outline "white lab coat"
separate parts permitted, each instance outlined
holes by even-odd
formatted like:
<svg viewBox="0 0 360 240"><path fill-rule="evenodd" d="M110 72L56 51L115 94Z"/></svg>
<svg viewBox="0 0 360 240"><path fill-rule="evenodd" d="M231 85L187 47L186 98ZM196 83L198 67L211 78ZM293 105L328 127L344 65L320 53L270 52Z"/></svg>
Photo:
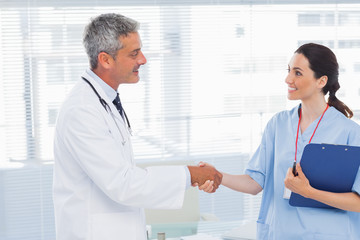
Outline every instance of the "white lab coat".
<svg viewBox="0 0 360 240"><path fill-rule="evenodd" d="M144 208L180 208L183 202L186 185L186 172L183 166L150 167L145 170L135 166L133 152L130 139L130 135L125 124L114 105L101 88L87 73L82 75L91 82L101 96L109 104L114 117L101 105L95 93L87 83L81 79L75 86L63 104L59 113L56 128L54 143L54 152L55 158L53 192L57 240L78 240L82 239L91 240L146 240Z"/></svg>

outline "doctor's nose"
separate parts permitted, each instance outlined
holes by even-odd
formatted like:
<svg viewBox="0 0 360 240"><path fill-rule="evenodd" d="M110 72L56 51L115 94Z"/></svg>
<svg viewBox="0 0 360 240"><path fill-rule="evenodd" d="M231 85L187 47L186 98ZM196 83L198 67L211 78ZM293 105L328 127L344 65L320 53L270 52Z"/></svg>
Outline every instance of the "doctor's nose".
<svg viewBox="0 0 360 240"><path fill-rule="evenodd" d="M140 55L138 60L138 64L141 65L143 65L147 63L147 60L142 51L140 51L139 54Z"/></svg>

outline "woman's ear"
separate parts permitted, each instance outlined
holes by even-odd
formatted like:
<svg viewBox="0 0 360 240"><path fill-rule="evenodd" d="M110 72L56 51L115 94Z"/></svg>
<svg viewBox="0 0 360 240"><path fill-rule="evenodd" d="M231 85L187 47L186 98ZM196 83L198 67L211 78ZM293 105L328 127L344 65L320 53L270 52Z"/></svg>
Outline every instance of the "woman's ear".
<svg viewBox="0 0 360 240"><path fill-rule="evenodd" d="M318 84L319 88L322 88L326 86L328 79L329 78L325 75L321 77L320 76Z"/></svg>

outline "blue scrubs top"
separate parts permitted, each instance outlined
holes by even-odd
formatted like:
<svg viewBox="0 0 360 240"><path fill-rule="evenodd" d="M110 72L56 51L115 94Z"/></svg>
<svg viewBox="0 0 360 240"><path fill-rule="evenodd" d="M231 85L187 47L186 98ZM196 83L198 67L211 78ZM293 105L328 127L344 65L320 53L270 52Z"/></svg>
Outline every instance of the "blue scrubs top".
<svg viewBox="0 0 360 240"><path fill-rule="evenodd" d="M263 189L262 201L257 226L257 239L262 240L287 240L294 239L298 240L302 239L307 240L360 240L360 213L347 211L336 209L328 209L297 207L293 207L289 205L289 200L283 198L284 188L284 181L288 168L292 166L294 159L297 128L299 118L298 113L298 106L289 111L284 111L277 114L268 122L263 135L261 143L254 155L251 159L245 173L251 176ZM312 140L312 143L323 143L347 145L360 146L360 126L351 120L347 118L340 112L331 106L325 113ZM319 116L303 133L299 132L297 159L301 159L303 150L312 135L320 117ZM352 191L360 193L360 168L359 170Z"/></svg>

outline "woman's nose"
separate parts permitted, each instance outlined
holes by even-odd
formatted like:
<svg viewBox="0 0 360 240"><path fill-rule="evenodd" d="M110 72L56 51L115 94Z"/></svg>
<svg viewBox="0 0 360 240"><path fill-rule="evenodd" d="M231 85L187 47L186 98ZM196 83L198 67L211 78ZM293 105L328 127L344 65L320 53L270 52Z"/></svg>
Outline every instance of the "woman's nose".
<svg viewBox="0 0 360 240"><path fill-rule="evenodd" d="M288 74L285 79L285 83L289 84L293 83L293 81L290 75L291 74Z"/></svg>

